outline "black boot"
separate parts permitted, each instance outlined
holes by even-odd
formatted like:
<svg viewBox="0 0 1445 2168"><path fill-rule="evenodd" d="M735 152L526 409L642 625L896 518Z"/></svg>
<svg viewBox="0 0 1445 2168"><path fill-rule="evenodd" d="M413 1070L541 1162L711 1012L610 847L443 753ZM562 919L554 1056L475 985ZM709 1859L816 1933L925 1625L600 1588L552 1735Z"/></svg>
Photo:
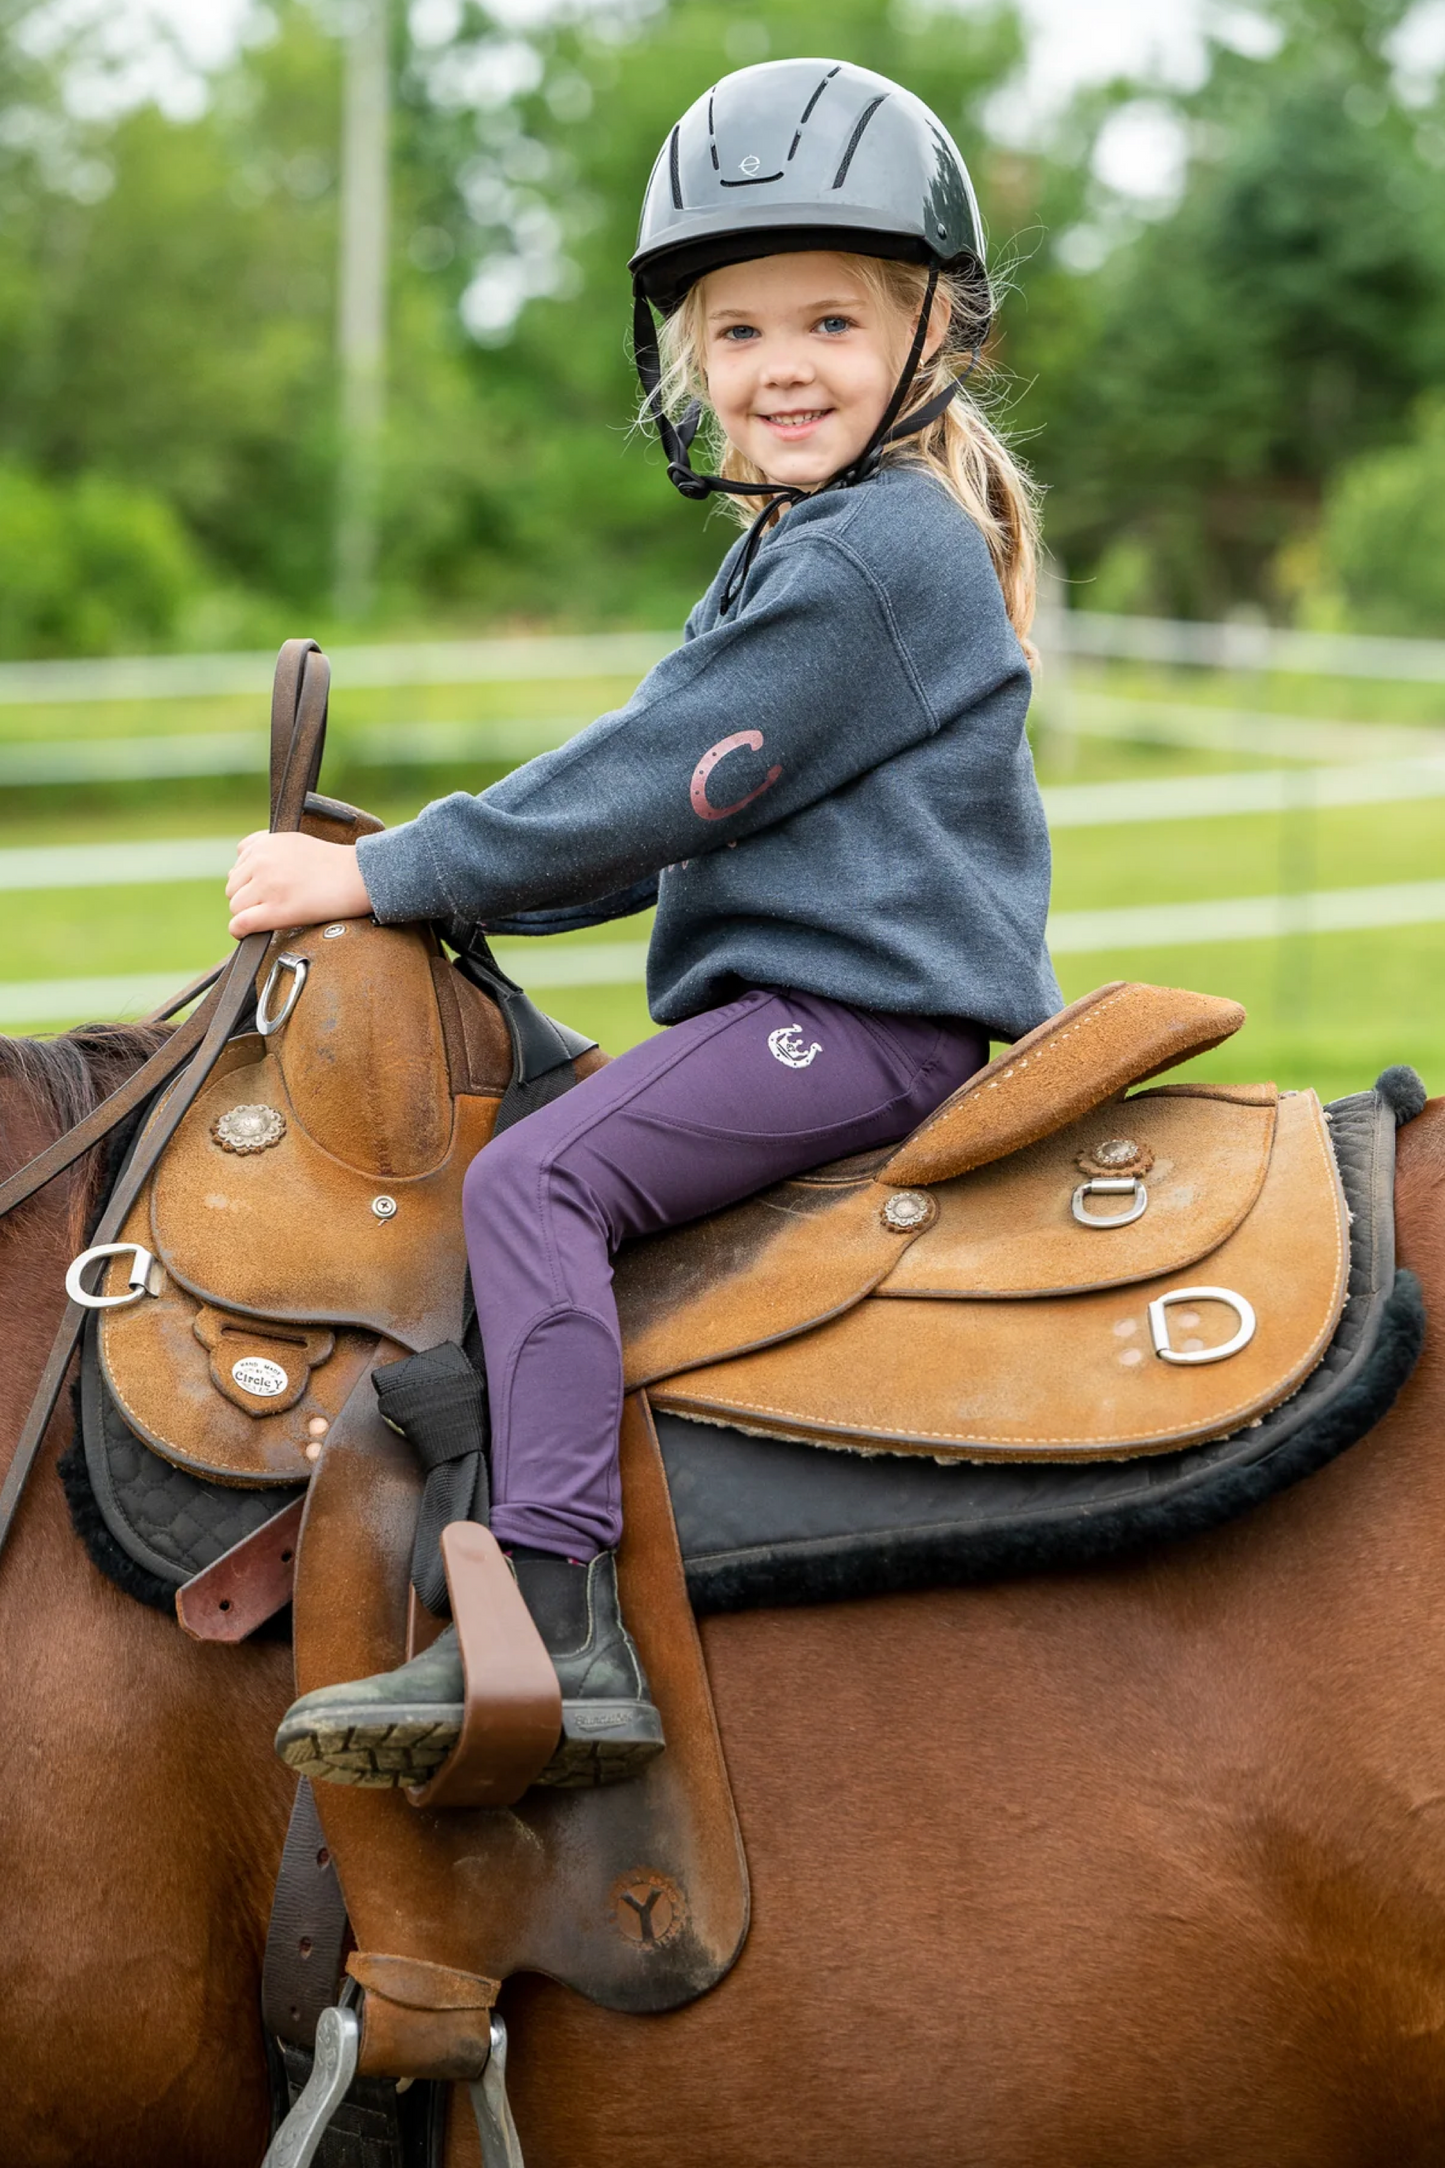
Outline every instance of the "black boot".
<svg viewBox="0 0 1445 2168"><path fill-rule="evenodd" d="M614 1553L604 1552L585 1565L532 1551L512 1559L518 1584L556 1667L561 1685L563 1725L557 1749L535 1782L548 1787L579 1788L622 1781L637 1774L664 1746L661 1722L630 1636L619 1616ZM456 1745L462 1722L463 1671L455 1630L449 1626L432 1647L390 1672L314 1690L296 1701L284 1716L275 1741L279 1758L308 1778L369 1787L422 1786L431 1779Z"/></svg>
<svg viewBox="0 0 1445 2168"><path fill-rule="evenodd" d="M635 1775L664 1748L661 1721L635 1647L620 1615L614 1552L604 1550L584 1565L521 1547L511 1557L519 1587L557 1671L562 1693L563 1731L557 1750L537 1781L558 1788L579 1788L622 1781Z"/></svg>

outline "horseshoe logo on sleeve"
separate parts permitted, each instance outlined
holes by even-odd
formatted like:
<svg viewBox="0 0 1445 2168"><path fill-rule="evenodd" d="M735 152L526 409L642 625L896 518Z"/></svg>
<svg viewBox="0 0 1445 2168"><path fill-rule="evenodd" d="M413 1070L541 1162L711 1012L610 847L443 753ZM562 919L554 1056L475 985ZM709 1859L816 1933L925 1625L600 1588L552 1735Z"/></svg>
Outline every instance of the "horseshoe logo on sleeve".
<svg viewBox="0 0 1445 2168"><path fill-rule="evenodd" d="M780 777L783 771L780 764L771 766L764 780L757 788L730 804L720 808L710 805L706 795L706 784L714 768L732 751L743 747L760 753L764 745L764 734L754 729L732 734L712 746L700 759L692 775L689 794L692 808L699 818L711 821L720 820L739 811L765 793Z"/></svg>

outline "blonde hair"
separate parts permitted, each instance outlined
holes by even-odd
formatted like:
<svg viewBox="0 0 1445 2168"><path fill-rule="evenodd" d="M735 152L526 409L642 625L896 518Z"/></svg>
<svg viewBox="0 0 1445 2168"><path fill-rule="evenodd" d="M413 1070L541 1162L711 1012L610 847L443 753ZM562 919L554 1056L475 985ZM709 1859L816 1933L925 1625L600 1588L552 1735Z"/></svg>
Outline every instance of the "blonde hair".
<svg viewBox="0 0 1445 2168"><path fill-rule="evenodd" d="M884 449L885 463L923 465L935 474L981 532L990 551L1008 615L1032 666L1037 658L1029 636L1036 607L1039 531L1037 490L1031 476L986 417L971 388L960 389L940 417L919 434ZM659 342L664 371L660 395L671 411L698 397L705 409L716 471L727 480L758 483L760 495L727 500L745 525L766 501L767 476L728 441L708 404L704 356L704 280L699 280L660 329ZM961 276L944 273L937 289L951 311L947 330L933 358L920 366L906 404L909 412L943 388L978 342L981 327L977 292ZM885 312L899 321L901 367L926 293L928 271L920 265L846 254L841 259Z"/></svg>

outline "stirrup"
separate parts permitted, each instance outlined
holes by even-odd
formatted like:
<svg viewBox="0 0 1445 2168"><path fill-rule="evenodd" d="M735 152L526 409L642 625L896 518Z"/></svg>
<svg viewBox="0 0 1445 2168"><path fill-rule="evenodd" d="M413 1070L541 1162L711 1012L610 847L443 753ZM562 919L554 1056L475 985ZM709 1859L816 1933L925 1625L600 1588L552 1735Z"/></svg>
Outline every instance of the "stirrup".
<svg viewBox="0 0 1445 2168"><path fill-rule="evenodd" d="M355 2076L360 2036L360 2022L355 2008L345 2003L324 2010L317 2021L315 2057L311 2076L267 2149L261 2168L309 2168ZM504 2020L494 2010L490 2020L490 2051L484 2074L468 2086L480 2140L483 2168L524 2168L523 2157L506 2090L507 2035Z"/></svg>
<svg viewBox="0 0 1445 2168"><path fill-rule="evenodd" d="M523 2156L506 2089L507 2034L504 2021L494 2009L490 2022L490 2054L483 2076L470 2084L469 2091L481 2146L483 2168L524 2168Z"/></svg>
<svg viewBox="0 0 1445 2168"><path fill-rule="evenodd" d="M262 2163L262 2168L306 2168L315 2158L328 2127L351 2085L358 2059L360 2023L356 2010L348 2002L322 2010L317 2022L313 2070L291 2110L277 2130Z"/></svg>

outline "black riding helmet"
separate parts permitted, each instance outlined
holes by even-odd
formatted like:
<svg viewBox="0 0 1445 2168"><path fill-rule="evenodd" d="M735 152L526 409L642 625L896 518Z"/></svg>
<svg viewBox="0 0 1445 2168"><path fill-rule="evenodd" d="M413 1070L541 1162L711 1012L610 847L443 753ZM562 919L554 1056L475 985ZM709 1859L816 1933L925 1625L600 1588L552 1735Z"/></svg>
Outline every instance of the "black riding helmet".
<svg viewBox="0 0 1445 2168"><path fill-rule="evenodd" d="M644 197L637 249L630 262L634 294L634 356L649 408L667 453L669 479L690 499L716 492L758 495L756 487L694 472L688 455L702 415L697 401L676 425L660 404L661 365L652 308L671 315L698 279L724 265L789 251L842 251L928 265L929 279L908 359L875 433L858 457L821 487L848 487L874 473L886 444L927 427L955 395L953 383L899 424L920 360L938 277L945 270L962 275L974 303L974 347L986 334L990 309L982 228L970 176L948 132L923 102L887 78L848 63L797 58L756 65L725 77L687 111L662 146ZM722 607L730 606L772 513L813 492L778 488L758 517Z"/></svg>
<svg viewBox="0 0 1445 2168"><path fill-rule="evenodd" d="M700 276L723 265L788 250L841 250L971 272L980 304L980 338L986 325L988 300L982 229L972 184L961 155L938 119L922 101L889 79L849 63L796 58L761 64L731 74L698 99L672 130L654 165L642 208L637 249L630 263L635 289L669 315Z"/></svg>

